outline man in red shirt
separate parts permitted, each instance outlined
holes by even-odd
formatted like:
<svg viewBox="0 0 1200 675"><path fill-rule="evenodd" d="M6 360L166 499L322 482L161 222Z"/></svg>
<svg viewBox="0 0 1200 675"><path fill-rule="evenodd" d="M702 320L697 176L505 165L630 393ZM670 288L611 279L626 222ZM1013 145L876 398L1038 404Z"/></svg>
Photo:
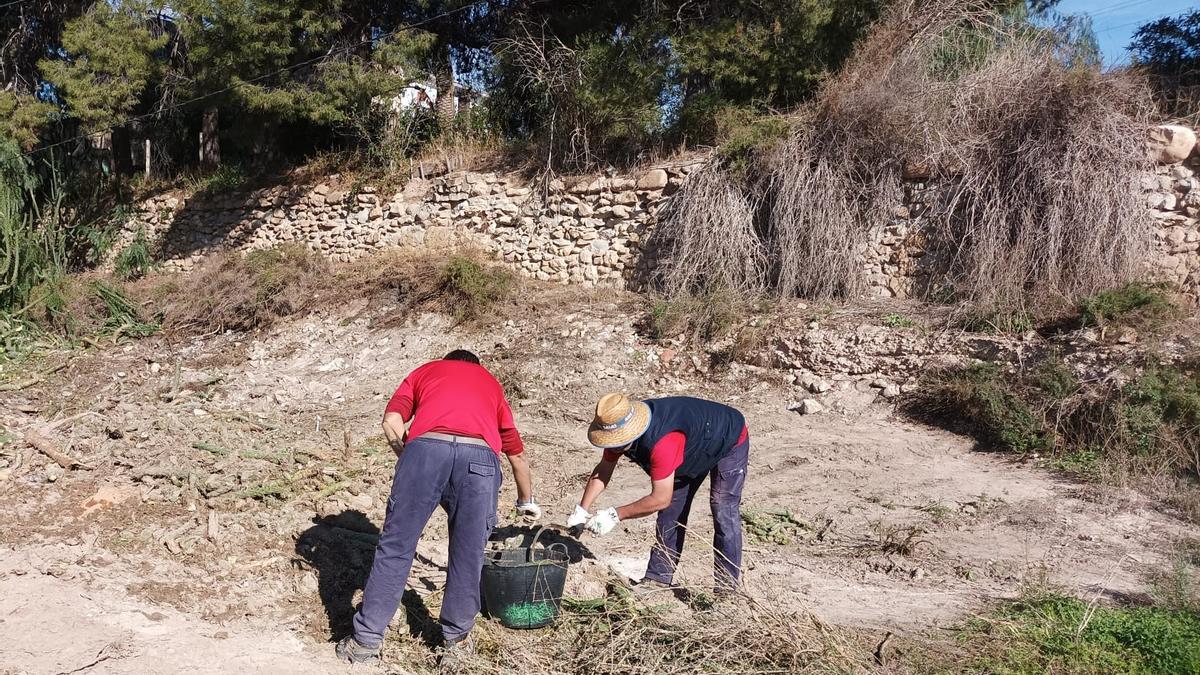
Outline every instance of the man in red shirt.
<svg viewBox="0 0 1200 675"><path fill-rule="evenodd" d="M460 651L480 609L480 579L485 546L497 519L497 499L502 477L498 458L502 453L508 458L517 487L517 511L531 520L540 518L540 509L532 499L530 470L523 453L524 447L501 386L470 351L458 350L416 369L404 380L386 407L383 423L384 434L398 456L384 523L359 612L353 617L354 633L337 643L337 656L353 663L376 662L386 628L398 609L421 532L439 503L449 518L449 557L447 579L439 620L448 654Z"/></svg>
<svg viewBox="0 0 1200 675"><path fill-rule="evenodd" d="M619 521L657 513L656 545L651 551L644 581L670 586L681 553L692 499L706 478L711 476L710 504L714 521L715 577L719 592L735 590L740 582L742 553L741 499L748 466L749 438L744 416L734 408L698 398L676 397L637 401L621 394L607 394L600 399L588 435L590 443L606 450L593 471L580 502L566 523L572 527L585 524L594 534L606 535ZM605 489L622 454L640 466L650 476L651 493L627 505L590 514L588 508Z"/></svg>

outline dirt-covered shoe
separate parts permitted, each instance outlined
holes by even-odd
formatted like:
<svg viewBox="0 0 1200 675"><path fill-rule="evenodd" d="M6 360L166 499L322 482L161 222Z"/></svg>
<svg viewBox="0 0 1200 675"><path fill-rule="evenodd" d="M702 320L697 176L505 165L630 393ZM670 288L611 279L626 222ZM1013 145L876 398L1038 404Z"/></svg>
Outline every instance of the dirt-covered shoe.
<svg viewBox="0 0 1200 675"><path fill-rule="evenodd" d="M457 640L447 641L439 650L438 660L439 670L442 675L454 675L468 672L469 660L475 653L474 641L468 637L464 637Z"/></svg>
<svg viewBox="0 0 1200 675"><path fill-rule="evenodd" d="M346 661L353 664L371 664L378 663L380 659L380 647L373 648L362 645L352 636L347 636L336 644L335 653L339 660Z"/></svg>
<svg viewBox="0 0 1200 675"><path fill-rule="evenodd" d="M632 590L636 596L641 597L664 594L666 592L675 590L675 587L669 584L647 578L643 578L634 584Z"/></svg>

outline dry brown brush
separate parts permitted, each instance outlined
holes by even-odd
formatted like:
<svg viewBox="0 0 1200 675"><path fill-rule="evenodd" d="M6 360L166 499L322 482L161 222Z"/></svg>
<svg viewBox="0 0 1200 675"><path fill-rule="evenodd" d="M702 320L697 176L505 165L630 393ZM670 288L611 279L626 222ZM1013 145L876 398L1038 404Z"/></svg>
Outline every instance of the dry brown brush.
<svg viewBox="0 0 1200 675"><path fill-rule="evenodd" d="M594 600L564 602L564 614L552 629L517 635L488 621L477 626L478 654L465 664L471 673L545 672L599 675L628 675L707 672L718 673L840 673L868 672L870 660L861 646L809 614L786 611L767 602L747 597L728 600L697 611L673 610L669 597L637 597L619 581L612 581L606 597Z"/></svg>
<svg viewBox="0 0 1200 675"><path fill-rule="evenodd" d="M1071 46L1062 44L1053 32L1012 25L974 3L948 0L933 4L902 2L878 25L839 74L826 83L817 98L792 115L793 130L787 141L759 151L743 176L721 178L731 163L727 157L689 178L664 213L655 237L664 257L659 283L668 293L695 292L715 286L769 290L783 296L851 298L865 290L864 256L876 235L890 222L914 173L938 186L939 197L917 214L931 254L926 259L931 282L920 291L950 288L960 298L1008 306L1026 306L1085 295L1136 278L1152 239L1137 185L1138 174L1149 166L1142 142L1154 107L1147 87L1137 76L1081 65Z"/></svg>

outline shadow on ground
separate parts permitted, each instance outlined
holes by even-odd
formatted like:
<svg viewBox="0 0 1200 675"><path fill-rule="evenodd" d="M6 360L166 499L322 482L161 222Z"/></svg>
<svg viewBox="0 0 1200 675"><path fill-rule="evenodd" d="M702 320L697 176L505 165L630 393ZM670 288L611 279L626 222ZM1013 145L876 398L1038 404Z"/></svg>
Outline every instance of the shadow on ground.
<svg viewBox="0 0 1200 675"><path fill-rule="evenodd" d="M365 586L374 558L380 530L365 514L356 510L348 510L335 515L313 518L314 525L303 532L296 541L296 554L318 573L318 592L327 616L331 640L335 641L352 633L352 621L356 608L353 601L355 594ZM432 647L440 637L440 626L416 591L408 589L402 599L409 633ZM430 565L435 564L417 555L423 562Z"/></svg>

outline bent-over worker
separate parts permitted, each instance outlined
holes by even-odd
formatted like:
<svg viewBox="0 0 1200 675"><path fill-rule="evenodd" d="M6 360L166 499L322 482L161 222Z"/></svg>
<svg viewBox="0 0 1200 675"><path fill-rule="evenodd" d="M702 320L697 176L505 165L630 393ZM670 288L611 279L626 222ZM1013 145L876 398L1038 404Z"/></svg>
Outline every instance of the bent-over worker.
<svg viewBox="0 0 1200 675"><path fill-rule="evenodd" d="M517 487L517 512L530 519L540 518L540 507L532 500L530 470L523 453L523 444L501 386L471 352L457 349L439 360L420 366L405 379L387 405L383 421L384 434L398 457L384 522L361 607L353 619L353 634L337 644L338 657L356 663L377 661L384 634L401 601L421 532L438 504L447 512L449 527L449 557L446 585L439 619L447 655L453 656L469 649L465 641L480 608L480 580L485 546L497 519L497 502L502 476L498 458L502 453L508 458Z"/></svg>
<svg viewBox="0 0 1200 675"><path fill-rule="evenodd" d="M718 591L736 591L741 579L742 546L741 499L748 466L749 438L744 416L737 409L718 403L693 397L672 397L640 401L615 393L600 397L588 435L590 443L605 450L602 460L595 466L581 499L567 523L571 527L586 524L587 529L598 535L608 534L619 521L657 514L656 545L652 548L643 583L671 586L681 551L693 498L706 477L710 477L710 504L714 522L715 581ZM623 454L648 473L652 487L648 495L624 506L603 509L592 515L588 509L607 486L617 462Z"/></svg>

